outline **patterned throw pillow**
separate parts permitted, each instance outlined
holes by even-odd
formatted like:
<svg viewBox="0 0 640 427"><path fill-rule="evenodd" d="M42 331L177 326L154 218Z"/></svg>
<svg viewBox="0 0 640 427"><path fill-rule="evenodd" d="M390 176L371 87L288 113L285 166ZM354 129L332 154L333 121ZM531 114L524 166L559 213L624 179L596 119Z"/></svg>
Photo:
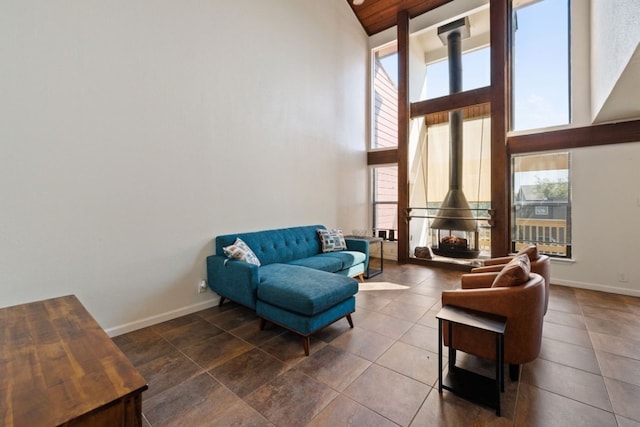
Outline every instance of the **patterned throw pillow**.
<svg viewBox="0 0 640 427"><path fill-rule="evenodd" d="M322 245L322 250L324 253L338 251L346 250L347 248L346 242L343 235L342 230L336 229L329 230L323 229L317 229Z"/></svg>
<svg viewBox="0 0 640 427"><path fill-rule="evenodd" d="M261 265L259 260L255 254L245 242L238 237L233 244L222 249L227 257L250 263L259 266Z"/></svg>

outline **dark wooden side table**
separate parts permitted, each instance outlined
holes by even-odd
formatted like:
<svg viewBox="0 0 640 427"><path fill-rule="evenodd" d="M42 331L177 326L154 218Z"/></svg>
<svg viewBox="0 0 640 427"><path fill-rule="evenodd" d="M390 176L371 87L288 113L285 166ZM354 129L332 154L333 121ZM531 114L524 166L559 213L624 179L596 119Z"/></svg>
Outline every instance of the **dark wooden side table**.
<svg viewBox="0 0 640 427"><path fill-rule="evenodd" d="M378 237L359 236L353 235L345 236L345 237L364 240L368 241L370 246L376 243L380 243L380 269L376 269L370 268L369 264L367 265L367 269L363 278L368 279L377 276L383 272L383 261L384 241L382 238Z"/></svg>
<svg viewBox="0 0 640 427"><path fill-rule="evenodd" d="M18 426L40 427L47 426L136 427L142 425L142 392L148 388L146 382L126 357L86 310L75 296L72 295L0 309L0 397L0 425L9 427Z"/></svg>
<svg viewBox="0 0 640 427"><path fill-rule="evenodd" d="M503 369L504 347L504 335L507 319L503 316L446 305L435 315L438 320L439 358L439 394L444 389L448 390L465 399L496 409L496 415L500 416L500 394L504 389L504 373ZM462 325L494 333L496 337L496 379L490 378L455 366L455 350L451 347L452 339L452 332L455 325ZM442 353L443 342L442 331L443 320L448 322L449 362L448 376L443 380Z"/></svg>

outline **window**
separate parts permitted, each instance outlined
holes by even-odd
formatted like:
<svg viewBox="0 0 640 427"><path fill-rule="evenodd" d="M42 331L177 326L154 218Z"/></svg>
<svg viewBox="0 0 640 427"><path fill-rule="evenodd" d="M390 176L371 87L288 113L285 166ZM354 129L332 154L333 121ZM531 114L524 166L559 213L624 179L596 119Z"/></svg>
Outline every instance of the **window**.
<svg viewBox="0 0 640 427"><path fill-rule="evenodd" d="M398 135L398 88L397 55L395 43L375 50L372 53L373 68L372 89L372 135L371 148L376 149L393 148L397 147Z"/></svg>
<svg viewBox="0 0 640 427"><path fill-rule="evenodd" d="M451 17L433 16L428 27L412 32L409 38L409 86L412 105L425 106L429 111L435 104L428 101L439 97L439 111L419 115L420 108L412 109L407 159L409 216L408 231L410 257L426 258L430 251L432 259L449 263L451 258L466 260L457 262L469 263L480 255L489 257L491 248L491 229L488 223L488 210L491 205L491 105L487 102L475 103L472 96L464 98L466 105L460 105L450 94L491 86L490 51L490 4L474 5L460 0L452 3Z"/></svg>
<svg viewBox="0 0 640 427"><path fill-rule="evenodd" d="M549 213L548 206L535 206L535 215L538 216L547 216Z"/></svg>
<svg viewBox="0 0 640 427"><path fill-rule="evenodd" d="M570 123L569 84L569 0L513 0L513 43L512 130L526 130L566 124Z"/></svg>
<svg viewBox="0 0 640 427"><path fill-rule="evenodd" d="M432 225L449 191L450 159L450 125L447 113L434 113L419 119L414 119L412 123L412 138L417 140L415 147L409 154L409 196L410 218L409 226L410 254L415 254L416 247L438 246L438 231ZM491 207L490 183L491 149L490 145L491 129L490 104L482 104L464 109L462 153L462 190L471 210L471 214L476 220L478 241L473 250L479 250L481 256L490 256L491 244L491 228L488 223L489 218L488 211Z"/></svg>
<svg viewBox="0 0 640 427"><path fill-rule="evenodd" d="M390 230L396 231L397 227L398 173L398 169L396 165L390 166L376 167L372 168L372 183L373 193L372 197L373 203L373 230L376 236L379 231L384 231L389 235Z"/></svg>
<svg viewBox="0 0 640 427"><path fill-rule="evenodd" d="M570 156L568 152L514 156L512 169L513 173L512 182L513 205L512 218L512 251L515 252L530 244L537 244L539 252L558 257L571 257L571 200L570 171Z"/></svg>
<svg viewBox="0 0 640 427"><path fill-rule="evenodd" d="M397 53L396 42L387 45L372 51L372 69L371 103L372 109L371 116L372 130L371 146L372 150L396 149L398 144L398 90ZM383 234L389 237L397 232L398 178L398 165L386 165L372 168L371 180L372 184L372 224L374 235Z"/></svg>
<svg viewBox="0 0 640 427"><path fill-rule="evenodd" d="M486 46L482 48L462 54L462 89L465 91L490 86L490 48ZM449 95L449 64L446 58L443 60L426 65L426 76L424 85L426 94L423 99L431 99L443 96Z"/></svg>
<svg viewBox="0 0 640 427"><path fill-rule="evenodd" d="M455 1L457 12L451 18L435 23L428 27L414 31L410 36L409 66L410 78L410 94L411 102L423 101L449 95L449 44L446 37L440 33L442 27L458 21L460 17L465 16L467 25L461 36L461 90L466 91L489 86L491 82L490 51L490 10L488 2L485 6L468 8L470 2Z"/></svg>

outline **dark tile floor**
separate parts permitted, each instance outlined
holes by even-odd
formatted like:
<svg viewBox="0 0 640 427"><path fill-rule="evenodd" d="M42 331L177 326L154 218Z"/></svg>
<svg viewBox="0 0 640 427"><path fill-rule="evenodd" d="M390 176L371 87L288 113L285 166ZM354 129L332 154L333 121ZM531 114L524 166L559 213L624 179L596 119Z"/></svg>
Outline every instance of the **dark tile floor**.
<svg viewBox="0 0 640 427"><path fill-rule="evenodd" d="M542 349L539 359L523 366L520 383L507 380L502 398L503 416L497 418L493 410L469 403L445 391L441 396L437 390L437 323L435 316L440 307L440 291L457 287L460 273L411 265L398 265L388 262L383 274L362 285L358 295L353 330L344 319L314 335L311 340L311 355L305 358L300 338L276 326L259 331L258 320L252 311L232 303L209 309L113 338L149 382L149 388L143 395L144 423L148 426L416 426L640 426L640 298L553 286L544 326ZM461 362L480 370L487 369L492 364L461 355Z"/></svg>

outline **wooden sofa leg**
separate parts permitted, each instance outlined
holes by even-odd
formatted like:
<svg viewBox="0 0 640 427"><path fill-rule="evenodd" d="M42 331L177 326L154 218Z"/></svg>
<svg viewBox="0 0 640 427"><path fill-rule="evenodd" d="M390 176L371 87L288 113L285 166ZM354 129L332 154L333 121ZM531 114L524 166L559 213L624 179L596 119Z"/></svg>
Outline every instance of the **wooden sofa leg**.
<svg viewBox="0 0 640 427"><path fill-rule="evenodd" d="M226 298L222 296L221 295L218 306L221 307L223 304Z"/></svg>
<svg viewBox="0 0 640 427"><path fill-rule="evenodd" d="M260 318L259 328L261 331L264 330L264 329L266 325L266 320L264 318Z"/></svg>
<svg viewBox="0 0 640 427"><path fill-rule="evenodd" d="M303 341L303 344L304 348L305 356L309 356L310 339L309 336L304 336L302 337Z"/></svg>
<svg viewBox="0 0 640 427"><path fill-rule="evenodd" d="M362 273L357 276L360 283L364 283L365 282L364 273Z"/></svg>
<svg viewBox="0 0 640 427"><path fill-rule="evenodd" d="M347 314L346 317L347 320L350 326L350 328L354 328L353 320L352 319L351 314Z"/></svg>

